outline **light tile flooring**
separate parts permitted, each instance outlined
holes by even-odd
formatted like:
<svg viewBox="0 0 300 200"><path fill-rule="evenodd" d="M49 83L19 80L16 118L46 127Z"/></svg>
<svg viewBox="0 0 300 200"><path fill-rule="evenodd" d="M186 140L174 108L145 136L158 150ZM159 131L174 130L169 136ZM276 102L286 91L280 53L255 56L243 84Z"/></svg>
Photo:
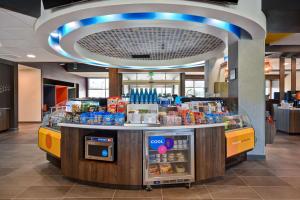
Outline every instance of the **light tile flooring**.
<svg viewBox="0 0 300 200"><path fill-rule="evenodd" d="M243 200L248 199L255 200L259 199L270 200L300 200L300 136L291 136L280 134L276 137L275 144L267 146L267 161L247 161L227 171L227 175L221 179L202 185L193 186L190 190L183 187L155 189L151 192L146 192L142 190L118 190L87 186L78 184L68 180L61 176L60 170L48 163L45 157L45 153L40 150L37 145L37 124L21 124L19 131L0 134L0 199L38 199L42 200L49 199L69 200L102 199L134 199L138 200L147 199L162 199L166 200L185 199L216 199Z"/></svg>

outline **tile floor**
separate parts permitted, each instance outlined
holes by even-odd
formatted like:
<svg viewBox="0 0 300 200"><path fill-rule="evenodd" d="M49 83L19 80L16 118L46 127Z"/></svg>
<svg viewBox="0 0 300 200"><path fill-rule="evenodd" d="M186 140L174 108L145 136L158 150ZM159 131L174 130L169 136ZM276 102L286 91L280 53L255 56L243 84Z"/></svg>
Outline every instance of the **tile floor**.
<svg viewBox="0 0 300 200"><path fill-rule="evenodd" d="M88 199L92 200L101 199L133 199L137 200L148 199L162 199L166 200L187 199L203 199L207 200L212 199L219 200L224 199L231 200L256 200L260 199L269 200L300 200L300 136L290 136L282 134L278 134L274 144L267 147L267 161L247 161L227 171L227 175L217 180L201 185L193 186L190 190L183 187L155 189L151 192L126 190L118 190L87 186L78 184L62 177L60 170L50 164L46 161L45 154L37 146L37 124L21 124L18 131L0 134L0 199L24 199L28 200L33 199L48 200L84 200Z"/></svg>

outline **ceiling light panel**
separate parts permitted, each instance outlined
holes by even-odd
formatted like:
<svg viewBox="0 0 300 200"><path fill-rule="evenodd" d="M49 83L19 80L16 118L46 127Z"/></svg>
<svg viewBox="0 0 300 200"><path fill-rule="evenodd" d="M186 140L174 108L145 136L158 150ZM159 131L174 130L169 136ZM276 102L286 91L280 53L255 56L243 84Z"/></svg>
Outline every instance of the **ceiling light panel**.
<svg viewBox="0 0 300 200"><path fill-rule="evenodd" d="M168 60L189 57L206 53L220 47L223 45L223 41L215 36L195 31L172 28L154 27L141 27L135 28L117 29L95 33L87 36L81 39L77 42L81 47L93 53L106 56L120 58L137 60Z"/></svg>

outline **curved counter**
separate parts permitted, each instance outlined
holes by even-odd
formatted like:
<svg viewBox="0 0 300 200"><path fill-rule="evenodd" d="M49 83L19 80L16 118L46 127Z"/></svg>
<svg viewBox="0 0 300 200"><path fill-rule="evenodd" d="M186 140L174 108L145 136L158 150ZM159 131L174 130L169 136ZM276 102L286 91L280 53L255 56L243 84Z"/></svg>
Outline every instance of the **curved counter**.
<svg viewBox="0 0 300 200"><path fill-rule="evenodd" d="M205 128L222 127L226 124L223 123L207 124L196 125L192 125L172 126L136 126L132 125L126 126L113 126L93 125L76 124L66 123L60 123L59 126L64 127L79 128L88 129L107 130L172 130L191 129L201 129Z"/></svg>
<svg viewBox="0 0 300 200"><path fill-rule="evenodd" d="M170 133L187 130L193 135L194 140L193 144L194 148L193 157L193 173L195 176L194 182L198 183L210 179L225 175L225 139L224 124L193 125L189 126L153 127L127 126L107 126L87 125L71 124L61 123L61 157L61 164L62 174L67 177L85 183L91 183L106 187L127 188L140 188L144 185L144 174L143 170L145 146L144 145L145 134L150 131L156 132ZM115 157L113 162L108 162L85 159L85 136L113 137L115 140Z"/></svg>
<svg viewBox="0 0 300 200"><path fill-rule="evenodd" d="M276 128L281 131L290 134L300 134L300 123L299 125L300 117L300 108L287 108L277 107L279 108L275 110L276 122Z"/></svg>

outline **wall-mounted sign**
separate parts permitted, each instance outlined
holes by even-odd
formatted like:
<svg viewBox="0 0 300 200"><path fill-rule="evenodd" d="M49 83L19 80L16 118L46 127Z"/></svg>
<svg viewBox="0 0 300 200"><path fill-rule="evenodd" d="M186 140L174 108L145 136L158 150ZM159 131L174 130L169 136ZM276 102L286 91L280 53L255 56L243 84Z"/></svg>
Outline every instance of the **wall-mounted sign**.
<svg viewBox="0 0 300 200"><path fill-rule="evenodd" d="M232 69L230 70L229 79L231 80L235 80L236 78L236 69Z"/></svg>
<svg viewBox="0 0 300 200"><path fill-rule="evenodd" d="M10 92L11 89L9 85L7 84L0 84L0 94L7 93L5 92Z"/></svg>

